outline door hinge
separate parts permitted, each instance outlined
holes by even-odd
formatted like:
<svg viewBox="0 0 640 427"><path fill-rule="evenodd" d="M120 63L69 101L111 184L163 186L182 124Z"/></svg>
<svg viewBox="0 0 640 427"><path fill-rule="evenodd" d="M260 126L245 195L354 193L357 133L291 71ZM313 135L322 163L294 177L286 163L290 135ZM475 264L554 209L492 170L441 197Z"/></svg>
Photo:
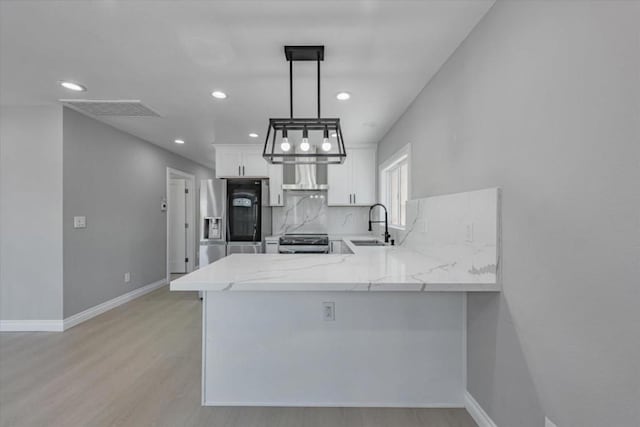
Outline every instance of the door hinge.
<svg viewBox="0 0 640 427"><path fill-rule="evenodd" d="M189 192L188 188L185 188L185 194L188 194Z"/></svg>
<svg viewBox="0 0 640 427"><path fill-rule="evenodd" d="M189 258L185 258L185 263L189 262Z"/></svg>
<svg viewBox="0 0 640 427"><path fill-rule="evenodd" d="M187 223L185 223L185 228L188 228L189 226L189 224Z"/></svg>

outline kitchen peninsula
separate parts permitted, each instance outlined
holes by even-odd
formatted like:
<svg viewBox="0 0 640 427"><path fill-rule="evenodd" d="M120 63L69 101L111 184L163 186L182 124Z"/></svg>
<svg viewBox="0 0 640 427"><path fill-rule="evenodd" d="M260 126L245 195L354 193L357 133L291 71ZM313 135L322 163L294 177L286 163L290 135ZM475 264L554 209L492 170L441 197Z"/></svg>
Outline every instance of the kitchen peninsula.
<svg viewBox="0 0 640 427"><path fill-rule="evenodd" d="M500 194L498 188L478 191L413 200L407 204L407 229L396 235L398 246L357 246L349 236L343 240L354 254L307 255L271 254L234 254L172 282L171 291L204 291L203 324L203 405L336 406L379 406L448 407L463 406L466 365L466 292L500 292L499 204Z"/></svg>

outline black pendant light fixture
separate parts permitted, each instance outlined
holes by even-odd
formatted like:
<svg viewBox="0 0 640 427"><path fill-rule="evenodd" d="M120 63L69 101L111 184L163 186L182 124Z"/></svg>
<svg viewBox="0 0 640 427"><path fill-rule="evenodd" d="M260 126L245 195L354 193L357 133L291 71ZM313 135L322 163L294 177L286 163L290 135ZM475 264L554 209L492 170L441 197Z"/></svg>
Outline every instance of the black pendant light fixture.
<svg viewBox="0 0 640 427"><path fill-rule="evenodd" d="M290 118L270 118L263 152L263 156L269 163L276 164L340 164L344 162L346 155L339 118L321 118L320 87L320 62L324 60L324 46L284 46L285 58L289 63ZM293 65L294 61L317 61L317 118L294 118L293 109ZM296 136L301 136L300 141L297 145L292 139Z"/></svg>

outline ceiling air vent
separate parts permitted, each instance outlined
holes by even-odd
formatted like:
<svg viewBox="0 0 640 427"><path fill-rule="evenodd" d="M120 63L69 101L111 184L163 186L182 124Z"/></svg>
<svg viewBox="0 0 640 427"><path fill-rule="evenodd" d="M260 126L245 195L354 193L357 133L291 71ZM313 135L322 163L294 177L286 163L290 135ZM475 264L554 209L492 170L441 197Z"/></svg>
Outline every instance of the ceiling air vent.
<svg viewBox="0 0 640 427"><path fill-rule="evenodd" d="M102 116L119 117L160 117L160 115L145 105L139 100L93 100L71 99L61 99L60 101L66 106L85 114L98 117Z"/></svg>

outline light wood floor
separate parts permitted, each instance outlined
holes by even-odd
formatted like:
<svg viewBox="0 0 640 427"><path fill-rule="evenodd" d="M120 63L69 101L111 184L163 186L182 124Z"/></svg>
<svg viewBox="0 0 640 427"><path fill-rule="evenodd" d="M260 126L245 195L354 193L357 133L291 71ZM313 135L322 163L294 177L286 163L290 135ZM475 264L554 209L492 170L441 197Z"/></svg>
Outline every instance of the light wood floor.
<svg viewBox="0 0 640 427"><path fill-rule="evenodd" d="M171 293L165 287L77 326L63 333L0 333L0 426L131 426L302 427L473 427L477 426L464 409L306 408L220 408L200 406L201 334L201 303L196 293Z"/></svg>

